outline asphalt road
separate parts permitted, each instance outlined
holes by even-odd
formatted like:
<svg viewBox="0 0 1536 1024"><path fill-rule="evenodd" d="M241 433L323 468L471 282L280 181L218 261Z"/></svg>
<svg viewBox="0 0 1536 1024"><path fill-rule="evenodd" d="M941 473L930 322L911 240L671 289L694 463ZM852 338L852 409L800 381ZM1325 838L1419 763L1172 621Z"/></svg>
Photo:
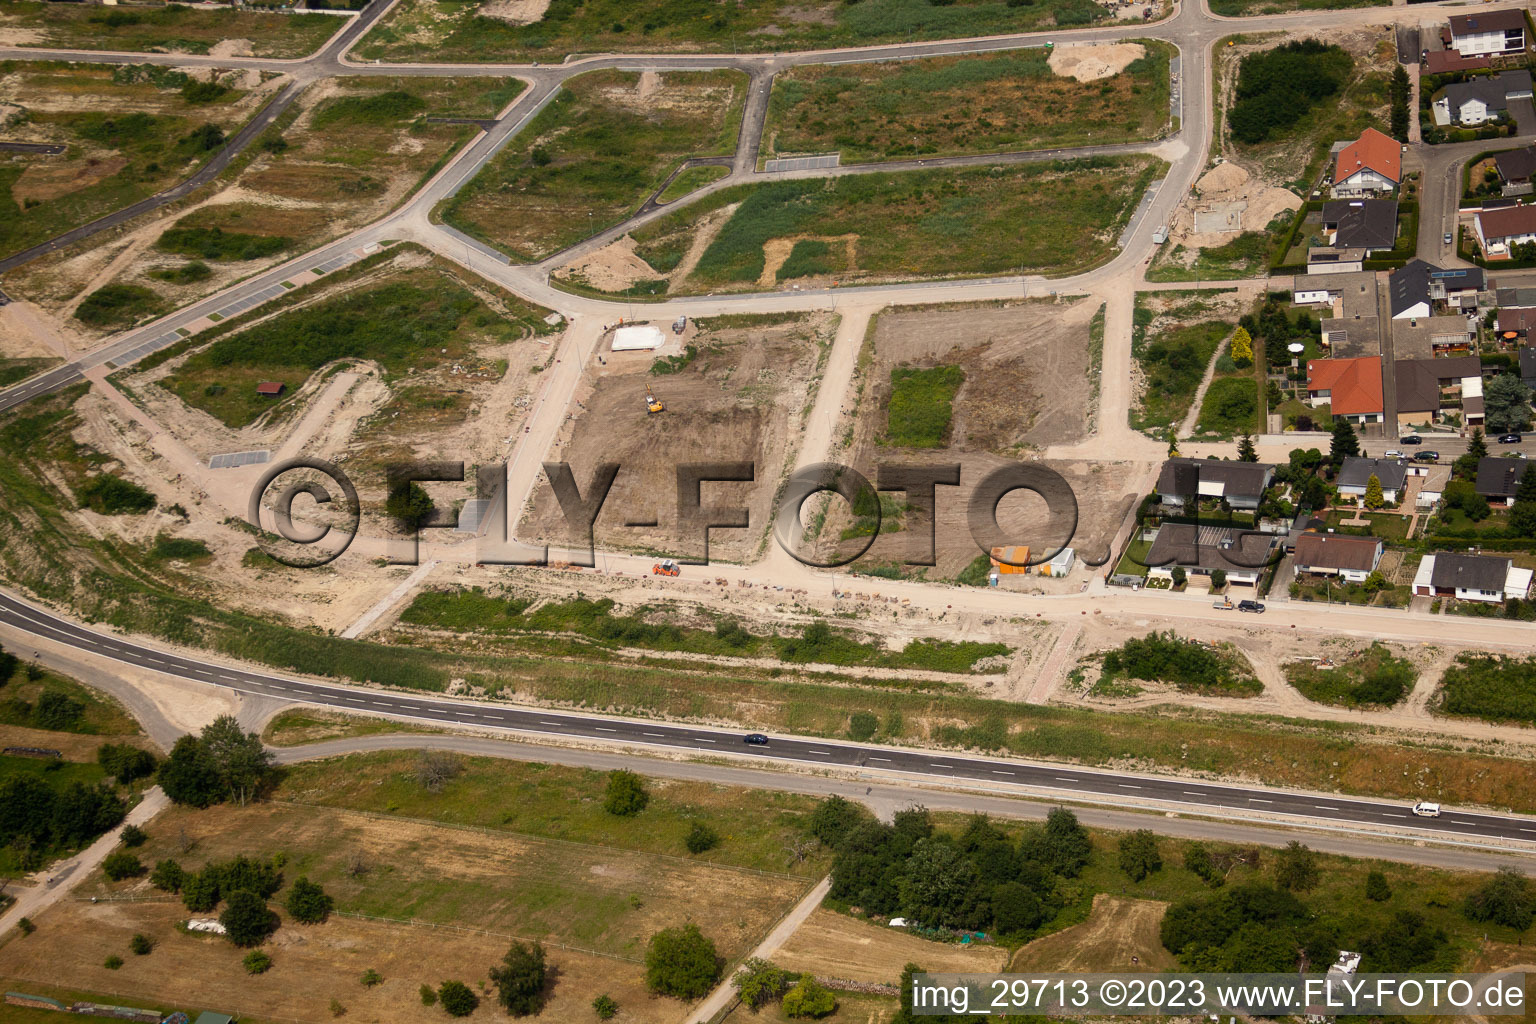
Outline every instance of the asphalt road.
<svg viewBox="0 0 1536 1024"><path fill-rule="evenodd" d="M715 754L744 752L769 760L977 783L1027 787L1074 799L1181 806L1197 812L1246 811L1293 818L1307 823L1415 829L1447 839L1536 843L1536 818L1447 810L1439 819L1415 818L1405 804L1194 781L939 752L775 736L765 746L746 745L741 732L452 700L424 695L346 687L260 673L142 645L88 629L5 594L0 594L0 621L64 645L124 663L249 694L436 723L511 732Z"/></svg>

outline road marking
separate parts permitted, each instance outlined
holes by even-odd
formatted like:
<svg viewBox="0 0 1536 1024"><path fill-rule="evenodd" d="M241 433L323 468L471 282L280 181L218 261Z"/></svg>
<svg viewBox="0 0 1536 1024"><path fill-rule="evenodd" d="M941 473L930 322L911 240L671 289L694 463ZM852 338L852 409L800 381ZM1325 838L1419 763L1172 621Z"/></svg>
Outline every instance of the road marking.
<svg viewBox="0 0 1536 1024"><path fill-rule="evenodd" d="M992 773L999 775L1006 775L1011 776L1016 773L1009 771L993 770Z"/></svg>
<svg viewBox="0 0 1536 1024"><path fill-rule="evenodd" d="M1527 833L1536 833L1536 830L1530 829L1526 829L1523 828L1519 830Z"/></svg>
<svg viewBox="0 0 1536 1024"><path fill-rule="evenodd" d="M549 726L560 726L562 723L553 722L541 720L539 724Z"/></svg>
<svg viewBox="0 0 1536 1024"><path fill-rule="evenodd" d="M1126 784L1118 784L1119 788L1137 789L1138 790L1142 788L1142 787L1138 785Z"/></svg>
<svg viewBox="0 0 1536 1024"><path fill-rule="evenodd" d="M485 717L500 720L506 720L507 716L499 715L488 714L483 717Z"/></svg>
<svg viewBox="0 0 1536 1024"><path fill-rule="evenodd" d="M1473 826L1475 827L1477 823L1466 821L1452 819L1452 823L1460 825Z"/></svg>
<svg viewBox="0 0 1536 1024"><path fill-rule="evenodd" d="M1274 801L1270 800L1261 798L1248 798L1250 802L1254 802L1271 803Z"/></svg>
<svg viewBox="0 0 1536 1024"><path fill-rule="evenodd" d="M817 750L813 749L808 751L811 754L823 756L831 756L831 751Z"/></svg>
<svg viewBox="0 0 1536 1024"><path fill-rule="evenodd" d="M1388 813L1384 816L1388 817L1404 819L1409 816L1402 814L1398 814Z"/></svg>
<svg viewBox="0 0 1536 1024"><path fill-rule="evenodd" d="M648 737L661 738L665 738L663 734L654 733L650 732L644 732L643 735Z"/></svg>
<svg viewBox="0 0 1536 1024"><path fill-rule="evenodd" d="M364 699L357 697L353 697L349 696L344 698L347 702L364 703Z"/></svg>
<svg viewBox="0 0 1536 1024"><path fill-rule="evenodd" d="M394 706L390 704L385 702L372 701L368 702L376 706L385 706L383 707Z"/></svg>
<svg viewBox="0 0 1536 1024"><path fill-rule="evenodd" d="M710 743L714 743L717 741L710 738L698 737L694 737L697 741Z"/></svg>
<svg viewBox="0 0 1536 1024"><path fill-rule="evenodd" d="M892 760L888 758L870 757L869 760L872 761L890 762Z"/></svg>
<svg viewBox="0 0 1536 1024"><path fill-rule="evenodd" d="M453 713L457 716L468 717L474 717L476 712L464 711L456 711Z"/></svg>
<svg viewBox="0 0 1536 1024"><path fill-rule="evenodd" d="M618 731L614 728L604 727L595 727L597 732L598 731L614 733Z"/></svg>
<svg viewBox="0 0 1536 1024"><path fill-rule="evenodd" d="M1331 811L1338 811L1340 808L1323 805L1314 805L1315 809L1319 809Z"/></svg>
<svg viewBox="0 0 1536 1024"><path fill-rule="evenodd" d="M930 763L929 766L935 768L943 768L947 769L953 767L945 764L934 763Z"/></svg>
<svg viewBox="0 0 1536 1024"><path fill-rule="evenodd" d="M1183 791L1184 795L1188 795L1203 796L1208 795L1204 793L1197 791Z"/></svg>
<svg viewBox="0 0 1536 1024"><path fill-rule="evenodd" d="M220 677L222 679L234 682L239 680L235 677L228 675L221 674Z"/></svg>

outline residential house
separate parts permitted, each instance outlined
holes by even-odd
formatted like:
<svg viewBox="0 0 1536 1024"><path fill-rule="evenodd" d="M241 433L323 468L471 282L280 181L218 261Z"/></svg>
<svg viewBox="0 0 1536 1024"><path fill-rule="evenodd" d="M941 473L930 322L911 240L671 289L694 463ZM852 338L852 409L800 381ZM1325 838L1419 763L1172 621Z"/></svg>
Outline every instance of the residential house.
<svg viewBox="0 0 1536 1024"><path fill-rule="evenodd" d="M1478 126L1507 113L1511 102L1520 99L1530 99L1532 95L1532 79L1529 71L1520 70L1475 77L1463 82L1447 85L1431 105L1436 125L1445 126L1453 123L1465 126Z"/></svg>
<svg viewBox="0 0 1536 1024"><path fill-rule="evenodd" d="M1449 483L1453 467L1446 465L1430 465L1424 467L1423 481L1415 497L1415 507L1419 509L1434 509L1443 499L1445 487ZM1420 468L1417 464L1414 468Z"/></svg>
<svg viewBox="0 0 1536 1024"><path fill-rule="evenodd" d="M1519 8L1479 12L1449 17L1450 46L1465 57L1522 53L1526 46L1525 31L1526 25L1524 12Z"/></svg>
<svg viewBox="0 0 1536 1024"><path fill-rule="evenodd" d="M1486 287L1484 271L1477 267L1464 267L1446 268L1430 267L1430 293L1433 300L1445 303L1454 309L1476 310L1479 295Z"/></svg>
<svg viewBox="0 0 1536 1024"><path fill-rule="evenodd" d="M1363 582L1378 566L1384 551L1384 543L1380 539L1327 533L1305 533L1298 539L1293 560L1296 572L1315 575L1336 576L1347 582Z"/></svg>
<svg viewBox="0 0 1536 1024"><path fill-rule="evenodd" d="M1363 499L1366 493L1370 477L1375 476L1381 484L1384 500L1390 504L1396 504L1405 491L1407 472L1405 461L1395 458L1345 457L1335 480L1335 485L1340 496Z"/></svg>
<svg viewBox="0 0 1536 1024"><path fill-rule="evenodd" d="M1428 425L1436 422L1447 409L1460 410L1470 377L1481 383L1481 360L1473 354L1450 358L1426 358L1397 360L1394 365L1394 374L1398 423L1400 427ZM1471 389L1481 393L1475 386Z"/></svg>
<svg viewBox="0 0 1536 1024"><path fill-rule="evenodd" d="M1193 500L1204 499L1223 500L1233 509L1256 510L1266 491L1273 483L1273 464L1212 459L1174 458L1164 462L1156 489L1164 506L1183 507Z"/></svg>
<svg viewBox="0 0 1536 1024"><path fill-rule="evenodd" d="M1384 410L1381 357L1362 357L1341 359L1317 359L1308 362L1308 402L1314 406L1329 405L1332 417L1342 417L1356 424L1382 422Z"/></svg>
<svg viewBox="0 0 1536 1024"><path fill-rule="evenodd" d="M1335 248L1364 250L1367 256L1374 252L1390 250L1396 245L1398 206L1396 199L1340 199L1325 203L1320 214L1324 234Z"/></svg>
<svg viewBox="0 0 1536 1024"><path fill-rule="evenodd" d="M1491 62L1488 56L1465 57L1453 48L1444 49L1424 52L1421 59L1422 73L1426 75L1434 75L1457 72L1487 69L1491 67ZM1448 48L1451 43L1448 30L1444 35L1443 40Z"/></svg>
<svg viewBox="0 0 1536 1024"><path fill-rule="evenodd" d="M1426 318L1432 313L1431 274L1437 268L1421 259L1415 259L1391 273L1388 278L1389 304L1392 319L1399 320Z"/></svg>
<svg viewBox="0 0 1536 1024"><path fill-rule="evenodd" d="M1397 141L1373 128L1366 128L1358 139L1345 145L1336 156L1332 193L1335 198L1345 198L1393 192L1402 179L1401 166L1401 147Z"/></svg>
<svg viewBox="0 0 1536 1024"><path fill-rule="evenodd" d="M1494 328L1505 342L1526 341L1536 326L1536 288L1514 287L1500 287L1495 290L1494 299L1497 309Z"/></svg>
<svg viewBox="0 0 1536 1024"><path fill-rule="evenodd" d="M1394 353L1402 359L1427 359L1433 356L1462 356L1474 352L1473 334L1466 317L1458 313L1418 319L1398 320L1391 322Z"/></svg>
<svg viewBox="0 0 1536 1024"><path fill-rule="evenodd" d="M1475 215L1474 222L1477 235L1485 257L1492 259L1510 258L1512 247L1536 240L1536 205L1514 205L1496 209L1484 209Z"/></svg>
<svg viewBox="0 0 1536 1024"><path fill-rule="evenodd" d="M1493 504L1508 506L1513 504L1519 484L1530 460L1518 458L1487 456L1479 461L1474 485L1477 493Z"/></svg>
<svg viewBox="0 0 1536 1024"><path fill-rule="evenodd" d="M1255 586L1263 571L1275 558L1279 536L1234 528L1173 523L1165 523L1158 530L1146 559L1150 578L1170 578L1174 566L1182 567L1188 575L1207 576L1219 569L1225 573L1229 585Z"/></svg>
<svg viewBox="0 0 1536 1024"><path fill-rule="evenodd" d="M1505 195L1517 194L1510 191L1510 187L1530 186L1533 172L1536 172L1536 145L1496 153L1493 159L1500 178L1505 184Z"/></svg>
<svg viewBox="0 0 1536 1024"><path fill-rule="evenodd" d="M1308 248L1307 263L1308 275L1319 275L1361 272L1367 253L1365 249L1323 247Z"/></svg>
<svg viewBox="0 0 1536 1024"><path fill-rule="evenodd" d="M1530 591L1534 571L1515 567L1510 558L1456 553L1438 552L1422 558L1413 583L1413 593L1417 596L1436 596L1491 603L1502 603L1510 599L1525 599Z"/></svg>
<svg viewBox="0 0 1536 1024"><path fill-rule="evenodd" d="M1521 347L1519 351L1519 369L1522 382L1529 388L1536 388L1536 349L1529 347Z"/></svg>

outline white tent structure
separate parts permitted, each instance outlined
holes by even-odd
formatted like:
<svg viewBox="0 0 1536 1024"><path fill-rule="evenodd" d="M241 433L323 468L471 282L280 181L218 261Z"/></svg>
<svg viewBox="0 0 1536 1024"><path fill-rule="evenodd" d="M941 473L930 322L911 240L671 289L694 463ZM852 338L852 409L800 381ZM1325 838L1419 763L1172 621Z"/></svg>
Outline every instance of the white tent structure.
<svg viewBox="0 0 1536 1024"><path fill-rule="evenodd" d="M630 326L620 327L615 331L611 349L615 352L659 349L664 343L664 335L658 327L648 326Z"/></svg>

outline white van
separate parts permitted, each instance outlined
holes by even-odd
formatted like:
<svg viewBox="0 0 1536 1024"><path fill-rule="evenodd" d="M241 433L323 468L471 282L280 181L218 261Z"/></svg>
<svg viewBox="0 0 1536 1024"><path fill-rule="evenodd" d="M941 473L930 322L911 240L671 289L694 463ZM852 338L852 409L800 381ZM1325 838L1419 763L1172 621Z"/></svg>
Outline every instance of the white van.
<svg viewBox="0 0 1536 1024"><path fill-rule="evenodd" d="M1418 801L1413 805L1412 810L1414 815L1422 817L1436 817L1440 816L1441 811L1439 803L1423 801Z"/></svg>

